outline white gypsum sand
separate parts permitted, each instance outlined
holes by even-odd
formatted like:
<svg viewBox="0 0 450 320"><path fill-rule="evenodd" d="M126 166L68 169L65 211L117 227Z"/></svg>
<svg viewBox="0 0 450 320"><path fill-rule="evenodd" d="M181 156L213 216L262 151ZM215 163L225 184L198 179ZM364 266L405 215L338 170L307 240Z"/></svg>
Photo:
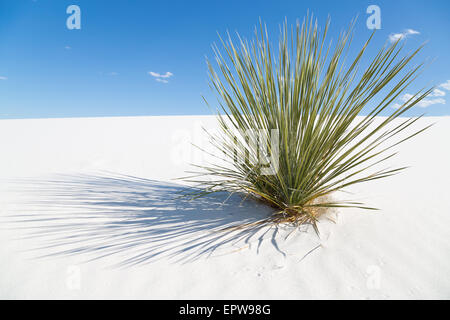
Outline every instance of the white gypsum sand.
<svg viewBox="0 0 450 320"><path fill-rule="evenodd" d="M211 116L174 116L166 117L82 118L67 119L0 120L0 298L98 298L241 299L328 299L395 299L450 298L450 203L448 195L450 152L446 142L450 135L450 117L425 117L419 125L436 122L435 126L399 147L399 153L388 165L412 166L399 175L350 188L343 196L382 209L375 212L353 209L338 210L336 225L325 219L319 225L321 233L320 239L311 227L292 232L288 227L256 229L230 234L216 230L238 223L254 221L270 213L271 209L252 201L244 201L235 194L226 203L227 194L219 194L192 201L175 197L182 183L171 179L186 176L190 164L211 160L202 158L202 153L191 148L190 142L208 148L201 126L214 130L217 121Z"/></svg>

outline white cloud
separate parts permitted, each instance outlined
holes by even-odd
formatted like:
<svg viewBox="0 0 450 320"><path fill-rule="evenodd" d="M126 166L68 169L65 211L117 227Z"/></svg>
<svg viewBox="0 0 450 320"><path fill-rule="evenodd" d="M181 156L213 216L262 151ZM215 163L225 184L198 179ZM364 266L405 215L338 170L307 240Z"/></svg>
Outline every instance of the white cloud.
<svg viewBox="0 0 450 320"><path fill-rule="evenodd" d="M435 104L444 104L446 103L445 99L441 98L437 98L433 99L423 99L416 104L414 105L416 106L424 108L428 107ZM414 96L411 94L404 94L400 99L404 102L406 102L411 98Z"/></svg>
<svg viewBox="0 0 450 320"><path fill-rule="evenodd" d="M169 78L174 75L170 72L167 72L163 75L160 74L155 72L150 71L149 74L154 77L159 78Z"/></svg>
<svg viewBox="0 0 450 320"><path fill-rule="evenodd" d="M73 48L70 46L67 46L63 47L67 50L69 50Z"/></svg>
<svg viewBox="0 0 450 320"><path fill-rule="evenodd" d="M116 76L120 74L116 72L110 72L106 74L110 76Z"/></svg>
<svg viewBox="0 0 450 320"><path fill-rule="evenodd" d="M392 42L396 42L398 39L403 38L403 34L399 33L395 34L393 34L389 35L389 41Z"/></svg>
<svg viewBox="0 0 450 320"><path fill-rule="evenodd" d="M419 34L421 33L417 31L412 29L406 29L405 32L409 35Z"/></svg>
<svg viewBox="0 0 450 320"><path fill-rule="evenodd" d="M156 81L164 83L168 83L169 81L164 79L168 79L173 76L173 73L169 72L164 73L166 74L161 74L151 71L147 73L154 77Z"/></svg>
<svg viewBox="0 0 450 320"><path fill-rule="evenodd" d="M406 29L404 32L400 33L394 33L389 35L389 41L392 42L396 42L397 40L406 38L407 36L419 34L421 33L417 31L412 29Z"/></svg>
<svg viewBox="0 0 450 320"><path fill-rule="evenodd" d="M0 80L7 80L8 78L4 76L0 76Z"/></svg>
<svg viewBox="0 0 450 320"><path fill-rule="evenodd" d="M441 87L445 89L446 90L450 90L450 80L445 81L447 82L441 84L439 87Z"/></svg>
<svg viewBox="0 0 450 320"><path fill-rule="evenodd" d="M446 104L446 100L442 98L440 98L446 96L446 92L442 90L438 89L434 89L428 96L428 97L432 97L434 98L430 99L427 98L420 101L414 106L416 106L424 108L437 104ZM399 98L401 99L400 100L405 103L410 99L414 96L413 95L408 93ZM443 88L445 90L450 90L450 80L447 80L447 81L439 85L439 87ZM391 107L397 109L401 107L401 104L397 103L394 103Z"/></svg>
<svg viewBox="0 0 450 320"><path fill-rule="evenodd" d="M429 97L441 97L446 95L447 94L443 91L439 89L434 89L429 95Z"/></svg>
<svg viewBox="0 0 450 320"><path fill-rule="evenodd" d="M405 94L399 99L402 100L404 102L406 102L414 96L411 94Z"/></svg>
<svg viewBox="0 0 450 320"><path fill-rule="evenodd" d="M416 105L419 107L425 108L435 104L444 104L447 102L443 99L441 98L437 98L435 99L424 99L417 103Z"/></svg>

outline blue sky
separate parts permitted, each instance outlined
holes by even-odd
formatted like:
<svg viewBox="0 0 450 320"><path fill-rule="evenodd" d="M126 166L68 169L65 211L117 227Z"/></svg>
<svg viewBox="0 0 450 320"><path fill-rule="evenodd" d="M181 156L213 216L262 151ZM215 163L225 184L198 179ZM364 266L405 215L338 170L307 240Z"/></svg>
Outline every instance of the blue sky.
<svg viewBox="0 0 450 320"><path fill-rule="evenodd" d="M449 0L435 1L299 1L232 0L224 1L172 1L34 0L0 0L0 118L36 118L59 117L211 114L200 96L205 95L214 104L213 95L209 89L205 56L212 57L211 44L218 40L217 32L236 31L248 38L260 18L266 22L270 31L275 33L285 17L291 22L304 17L309 9L324 24L327 16L331 15L331 36L335 39L339 32L348 25L352 18L358 15L353 46L355 51L372 32L366 27L367 7L373 4L381 8L381 29L376 34L366 57L372 56L390 37L404 35L406 43L406 51L428 41L423 51L415 61L420 62L427 59L435 59L408 93L426 86L437 85L439 90L420 107L416 107L408 114L450 115L450 66L450 44L449 40L450 4ZM81 29L69 30L65 24L69 15L65 12L69 5L78 5L81 10Z"/></svg>

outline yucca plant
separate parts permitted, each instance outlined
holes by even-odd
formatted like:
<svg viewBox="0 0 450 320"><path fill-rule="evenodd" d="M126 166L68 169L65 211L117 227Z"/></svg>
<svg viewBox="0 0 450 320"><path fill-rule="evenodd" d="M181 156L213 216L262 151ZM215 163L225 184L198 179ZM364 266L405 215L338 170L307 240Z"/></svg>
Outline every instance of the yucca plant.
<svg viewBox="0 0 450 320"><path fill-rule="evenodd" d="M403 46L399 41L382 47L364 70L359 70L363 56L374 34L367 41L352 60L346 64L347 52L353 35L354 21L340 36L334 47L326 44L329 20L321 31L315 19L307 17L303 22L289 28L287 22L281 27L278 51L272 49L266 26L262 22L255 30L255 39L250 42L237 35L237 45L229 34L225 40L221 38L221 48L214 44L216 68L208 61L211 86L218 95L220 107L217 115L221 134L211 136L211 141L224 157L224 162L201 166L188 180L200 184L203 188L195 195L200 196L219 191L237 192L257 198L278 209L269 220L275 222L311 223L315 228L318 216L330 207L355 207L371 209L358 202L331 200L332 193L352 185L390 176L399 172L405 168L377 169L378 165L394 155L393 147L426 129L404 131L421 117L397 119L431 92L432 88L419 91L397 109L391 108L392 104L417 76L423 67L423 63L405 70L422 47L405 56L399 57ZM383 111L390 114L386 117L376 119ZM364 107L369 108L365 116L360 115Z"/></svg>

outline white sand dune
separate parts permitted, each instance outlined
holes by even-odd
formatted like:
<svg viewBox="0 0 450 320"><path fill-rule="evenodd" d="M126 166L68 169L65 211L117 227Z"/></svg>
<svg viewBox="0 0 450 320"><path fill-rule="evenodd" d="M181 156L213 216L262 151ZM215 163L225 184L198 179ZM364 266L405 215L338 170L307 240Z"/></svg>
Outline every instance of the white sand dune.
<svg viewBox="0 0 450 320"><path fill-rule="evenodd" d="M215 118L207 116L149 117L7 120L0 121L0 299L26 298L77 298L263 299L450 299L450 205L448 185L450 179L450 117L424 118L420 125L436 122L434 127L399 147L400 154L389 164L411 165L408 170L397 176L352 188L349 197L382 209L373 213L354 209L338 210L336 225L325 219L320 224L320 239L310 227L293 232L287 227L256 227L250 230L229 233L218 230L238 223L255 221L271 213L271 209L252 201L244 201L237 195L218 194L193 201L176 197L183 184L172 179L184 176L190 162L207 162L189 143L204 146L205 140L200 126L215 129Z"/></svg>

